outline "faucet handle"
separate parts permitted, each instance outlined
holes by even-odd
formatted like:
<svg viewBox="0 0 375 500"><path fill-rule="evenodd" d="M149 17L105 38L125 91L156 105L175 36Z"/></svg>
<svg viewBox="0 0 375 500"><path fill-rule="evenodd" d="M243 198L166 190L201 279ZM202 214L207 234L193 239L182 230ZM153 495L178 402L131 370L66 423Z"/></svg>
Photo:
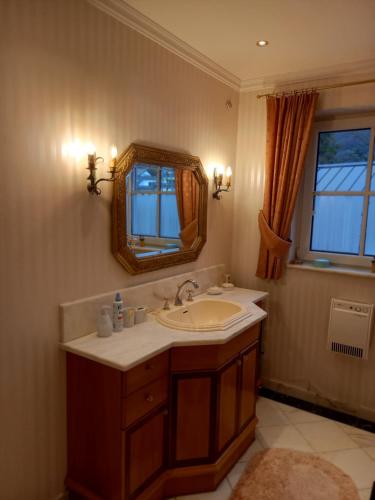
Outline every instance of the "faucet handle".
<svg viewBox="0 0 375 500"><path fill-rule="evenodd" d="M188 302L192 302L193 300L193 290L191 289L187 289L187 300Z"/></svg>
<svg viewBox="0 0 375 500"><path fill-rule="evenodd" d="M164 297L164 301L163 310L170 310L169 299L168 297Z"/></svg>

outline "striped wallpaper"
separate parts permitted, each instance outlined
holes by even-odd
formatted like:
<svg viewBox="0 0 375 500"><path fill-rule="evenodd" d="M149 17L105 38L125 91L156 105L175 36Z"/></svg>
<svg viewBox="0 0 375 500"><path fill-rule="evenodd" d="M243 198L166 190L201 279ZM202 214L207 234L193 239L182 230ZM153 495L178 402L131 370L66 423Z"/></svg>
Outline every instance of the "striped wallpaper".
<svg viewBox="0 0 375 500"><path fill-rule="evenodd" d="M262 207L263 191L263 171L265 147L265 124L266 116L265 101L257 99L255 93L241 94L240 103L237 152L236 191L235 189L232 270L236 282L242 286L270 291L269 306L270 314L265 333L265 354L263 360L263 379L266 386L375 420L375 339L372 344L368 361L349 359L326 351L326 342L331 297L336 297L375 303L375 279L354 277L294 269L288 269L283 279L279 282L271 283L254 278L259 245L259 233L257 225L258 210ZM318 111L321 118L333 110L337 113L339 109L346 111L374 107L375 85L327 92L321 96Z"/></svg>
<svg viewBox="0 0 375 500"><path fill-rule="evenodd" d="M58 307L61 303L220 263L229 264L231 248L232 197L228 196L220 202L209 199L208 241L197 262L135 277L128 275L112 256L110 249L110 212L111 186L105 185L101 198L89 197L86 188L87 173L83 160L78 163L61 156L61 145L74 139L96 142L98 155L108 157L110 145L114 142L121 151L134 141L143 141L156 146L177 149L199 156L207 169L212 161L234 165L238 111L238 93L95 8L84 0L16 0L0 2L0 16L3 28L0 34L0 126L2 167L0 189L1 317L0 355L0 497L5 500L53 500L63 492L66 461L64 354L58 351L59 327ZM224 105L231 98L233 106L230 111Z"/></svg>

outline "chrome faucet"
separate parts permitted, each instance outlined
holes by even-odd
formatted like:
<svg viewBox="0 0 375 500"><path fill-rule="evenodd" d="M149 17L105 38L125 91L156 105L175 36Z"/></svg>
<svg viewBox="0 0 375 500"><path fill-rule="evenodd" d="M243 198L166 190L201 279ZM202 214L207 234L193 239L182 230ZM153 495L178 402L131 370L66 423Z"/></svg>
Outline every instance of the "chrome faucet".
<svg viewBox="0 0 375 500"><path fill-rule="evenodd" d="M189 280L185 280L182 284L177 287L177 292L175 298L174 304L175 306L179 306L183 305L182 301L180 297L180 293L182 289L187 283L191 283L194 287L195 289L199 288L199 284L195 280L191 279L187 279Z"/></svg>

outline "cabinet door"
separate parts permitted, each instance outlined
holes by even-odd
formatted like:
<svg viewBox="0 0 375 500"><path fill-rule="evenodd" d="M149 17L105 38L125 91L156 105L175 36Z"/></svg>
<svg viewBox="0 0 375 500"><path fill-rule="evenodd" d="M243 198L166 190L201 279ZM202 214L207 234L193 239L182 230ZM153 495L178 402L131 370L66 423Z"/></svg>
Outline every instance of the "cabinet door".
<svg viewBox="0 0 375 500"><path fill-rule="evenodd" d="M128 499L134 498L139 493L155 479L166 468L167 438L167 409L163 407L128 429L126 433L126 456L125 460L126 476L126 490Z"/></svg>
<svg viewBox="0 0 375 500"><path fill-rule="evenodd" d="M256 376L257 354L258 344L256 344L243 353L241 357L241 377L239 400L239 426L240 430L252 419L255 413Z"/></svg>
<svg viewBox="0 0 375 500"><path fill-rule="evenodd" d="M237 432L238 392L238 376L240 359L236 359L224 368L218 375L217 398L218 409L217 420L217 438L216 449L219 454L231 441L235 436Z"/></svg>
<svg viewBox="0 0 375 500"><path fill-rule="evenodd" d="M213 410L212 412L213 398L213 381L211 375L207 375L203 374L182 374L174 375L172 379L172 399L173 403L172 416L171 459L171 464L175 466L192 465L195 463L206 463L210 461L212 457L212 439L211 435Z"/></svg>

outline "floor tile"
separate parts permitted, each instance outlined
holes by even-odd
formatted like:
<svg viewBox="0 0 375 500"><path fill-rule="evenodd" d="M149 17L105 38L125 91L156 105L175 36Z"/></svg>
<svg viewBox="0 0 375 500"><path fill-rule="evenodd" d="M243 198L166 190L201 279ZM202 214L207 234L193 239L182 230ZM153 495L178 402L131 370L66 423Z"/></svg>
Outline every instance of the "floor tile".
<svg viewBox="0 0 375 500"><path fill-rule="evenodd" d="M216 490L212 492L200 493L192 495L181 496L175 497L179 500L227 500L230 498L232 490L230 485L226 478L220 484Z"/></svg>
<svg viewBox="0 0 375 500"><path fill-rule="evenodd" d="M272 400L268 400L271 404L279 410L286 414L290 412L292 412L296 410L296 408L292 406L276 401ZM266 399L266 400L268 399L264 398L262 399Z"/></svg>
<svg viewBox="0 0 375 500"><path fill-rule="evenodd" d="M259 398L256 408L256 413L259 420L257 427L261 427L273 425L282 425L287 423L287 419L285 415L274 405L270 401L263 398Z"/></svg>
<svg viewBox="0 0 375 500"><path fill-rule="evenodd" d="M360 500L370 500L371 490L372 489L361 489L363 490L359 490L359 492Z"/></svg>
<svg viewBox="0 0 375 500"><path fill-rule="evenodd" d="M264 449L263 445L262 445L258 439L256 439L249 447L246 451L241 457L238 462L247 462L258 452Z"/></svg>
<svg viewBox="0 0 375 500"><path fill-rule="evenodd" d="M294 408L293 411L288 411L286 414L288 421L292 424L306 423L317 422L327 421L328 420L319 415L302 410Z"/></svg>
<svg viewBox="0 0 375 500"><path fill-rule="evenodd" d="M366 489L371 488L375 477L375 463L362 449L356 449L335 451L323 453L319 455L340 468L349 475L351 476L358 489Z"/></svg>
<svg viewBox="0 0 375 500"><path fill-rule="evenodd" d="M235 487L243 472L247 466L247 462L238 462L232 469L228 475L227 477L229 481L231 487L233 488Z"/></svg>
<svg viewBox="0 0 375 500"><path fill-rule="evenodd" d="M296 424L296 427L313 449L321 452L356 448L359 446L335 423L326 419L325 421L319 422Z"/></svg>
<svg viewBox="0 0 375 500"><path fill-rule="evenodd" d="M310 452L314 451L308 443L293 425L285 425L283 426L274 426L264 427L257 429L257 434L261 442L265 447L272 448L278 447L279 448L288 448L303 451Z"/></svg>
<svg viewBox="0 0 375 500"><path fill-rule="evenodd" d="M340 423L339 425L341 429L343 429L346 434L361 447L375 447L375 434L355 427Z"/></svg>
<svg viewBox="0 0 375 500"><path fill-rule="evenodd" d="M375 462L375 447L364 447L363 449ZM374 480L375 482L375 477Z"/></svg>

